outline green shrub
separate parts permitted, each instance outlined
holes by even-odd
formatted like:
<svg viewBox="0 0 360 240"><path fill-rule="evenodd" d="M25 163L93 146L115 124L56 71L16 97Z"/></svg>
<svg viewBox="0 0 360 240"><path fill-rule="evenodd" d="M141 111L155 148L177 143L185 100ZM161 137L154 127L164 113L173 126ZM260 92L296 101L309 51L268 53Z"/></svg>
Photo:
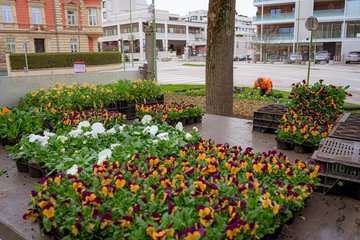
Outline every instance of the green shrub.
<svg viewBox="0 0 360 240"><path fill-rule="evenodd" d="M99 65L110 64L121 63L121 53L117 52L94 52L90 53L32 53L28 54L28 61L29 69L50 68L69 67L73 67L73 62L78 61L84 61L87 66L94 65ZM10 57L11 66L12 70L16 70L23 69L25 65L25 59L24 54L11 54Z"/></svg>

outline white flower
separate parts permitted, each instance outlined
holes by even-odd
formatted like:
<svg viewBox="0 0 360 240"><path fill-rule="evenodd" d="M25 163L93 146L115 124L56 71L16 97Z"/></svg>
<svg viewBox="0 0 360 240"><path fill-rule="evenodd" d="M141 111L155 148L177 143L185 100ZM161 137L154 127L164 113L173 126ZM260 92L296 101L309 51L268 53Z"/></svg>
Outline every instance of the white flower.
<svg viewBox="0 0 360 240"><path fill-rule="evenodd" d="M141 122L143 122L141 123L145 125L151 122L152 118L150 115L146 115L142 118Z"/></svg>
<svg viewBox="0 0 360 240"><path fill-rule="evenodd" d="M69 169L68 169L66 173L69 175L75 175L77 173L78 169L78 168L77 164L75 164Z"/></svg>
<svg viewBox="0 0 360 240"><path fill-rule="evenodd" d="M110 147L111 150L113 150L117 147L122 145L117 143L115 144L111 144Z"/></svg>
<svg viewBox="0 0 360 240"><path fill-rule="evenodd" d="M91 130L95 133L104 133L105 131L105 129L102 123L94 123L91 128L93 129Z"/></svg>
<svg viewBox="0 0 360 240"><path fill-rule="evenodd" d="M147 134L149 132L150 128L150 126L146 126L143 131L144 134Z"/></svg>
<svg viewBox="0 0 360 240"><path fill-rule="evenodd" d="M97 164L99 164L103 163L106 159L111 157L112 153L113 152L109 149L106 149L102 151L98 154L98 160Z"/></svg>
<svg viewBox="0 0 360 240"><path fill-rule="evenodd" d="M59 136L58 135L57 140L60 141L61 143L65 143L65 141L69 140L67 139L69 138L63 135Z"/></svg>
<svg viewBox="0 0 360 240"><path fill-rule="evenodd" d="M121 133L125 130L124 129L126 126L124 123L123 125L118 127L119 132Z"/></svg>
<svg viewBox="0 0 360 240"><path fill-rule="evenodd" d="M108 130L107 131L108 134L115 134L116 133L116 129L114 127Z"/></svg>
<svg viewBox="0 0 360 240"><path fill-rule="evenodd" d="M192 139L192 135L190 133L186 133L185 136L186 141L187 140L191 140Z"/></svg>
<svg viewBox="0 0 360 240"><path fill-rule="evenodd" d="M169 139L169 135L168 137L169 133L165 132L166 133L161 133L156 136L161 140L168 141Z"/></svg>
<svg viewBox="0 0 360 240"><path fill-rule="evenodd" d="M194 126L193 129L193 131L198 132L198 128Z"/></svg>
<svg viewBox="0 0 360 240"><path fill-rule="evenodd" d="M153 140L153 144L156 144L154 145L158 144L159 140L155 139Z"/></svg>
<svg viewBox="0 0 360 240"><path fill-rule="evenodd" d="M63 148L59 151L62 153L65 153L65 148Z"/></svg>
<svg viewBox="0 0 360 240"><path fill-rule="evenodd" d="M158 131L158 127L155 125L154 125L150 127L149 133L154 136L155 136Z"/></svg>
<svg viewBox="0 0 360 240"><path fill-rule="evenodd" d="M183 126L182 122L178 122L176 125L175 129L176 127L176 131L177 130L180 132L184 131L183 130Z"/></svg>
<svg viewBox="0 0 360 240"><path fill-rule="evenodd" d="M31 134L27 137L29 138L29 142L33 143L34 142L38 139L42 137L39 135Z"/></svg>
<svg viewBox="0 0 360 240"><path fill-rule="evenodd" d="M74 130L68 133L69 136L72 137L76 138L77 137L82 133L82 130L80 129L76 129L78 130Z"/></svg>
<svg viewBox="0 0 360 240"><path fill-rule="evenodd" d="M136 135L140 135L140 132L134 131L133 134Z"/></svg>
<svg viewBox="0 0 360 240"><path fill-rule="evenodd" d="M56 136L56 134L50 132L44 131L44 136L51 137Z"/></svg>
<svg viewBox="0 0 360 240"><path fill-rule="evenodd" d="M40 143L40 146L45 146L49 143L48 142L49 137L47 136L43 136L45 137L41 137L36 140Z"/></svg>
<svg viewBox="0 0 360 240"><path fill-rule="evenodd" d="M82 129L82 127L90 127L90 123L87 121L83 121L79 123L78 128L78 129Z"/></svg>

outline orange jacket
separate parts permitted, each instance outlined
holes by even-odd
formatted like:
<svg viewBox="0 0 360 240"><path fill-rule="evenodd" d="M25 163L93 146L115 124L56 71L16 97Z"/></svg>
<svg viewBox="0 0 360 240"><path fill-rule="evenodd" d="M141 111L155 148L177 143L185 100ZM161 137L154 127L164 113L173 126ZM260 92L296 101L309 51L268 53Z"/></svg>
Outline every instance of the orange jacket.
<svg viewBox="0 0 360 240"><path fill-rule="evenodd" d="M266 92L270 93L272 90L272 83L271 79L264 77L262 78L263 80L260 85L258 83L256 79L254 82L254 87L256 90L259 86L262 89L266 89Z"/></svg>

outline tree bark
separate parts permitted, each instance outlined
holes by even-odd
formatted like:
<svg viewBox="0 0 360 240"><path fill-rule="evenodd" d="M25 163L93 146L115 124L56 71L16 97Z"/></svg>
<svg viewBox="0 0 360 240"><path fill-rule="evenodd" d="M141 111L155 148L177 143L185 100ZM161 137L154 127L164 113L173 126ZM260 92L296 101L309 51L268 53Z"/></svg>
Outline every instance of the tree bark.
<svg viewBox="0 0 360 240"><path fill-rule="evenodd" d="M210 114L227 116L231 116L233 112L233 67L234 39L235 11L235 0L209 0L208 22L207 41L206 70L206 112Z"/></svg>

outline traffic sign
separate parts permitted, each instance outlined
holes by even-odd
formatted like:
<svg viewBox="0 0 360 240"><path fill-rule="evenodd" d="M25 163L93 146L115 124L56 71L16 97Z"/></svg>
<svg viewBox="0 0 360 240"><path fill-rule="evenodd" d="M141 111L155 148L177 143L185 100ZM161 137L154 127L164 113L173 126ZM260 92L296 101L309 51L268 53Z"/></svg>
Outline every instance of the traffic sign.
<svg viewBox="0 0 360 240"><path fill-rule="evenodd" d="M316 17L311 16L307 18L305 24L306 29L310 31L316 30L318 26L318 21Z"/></svg>

